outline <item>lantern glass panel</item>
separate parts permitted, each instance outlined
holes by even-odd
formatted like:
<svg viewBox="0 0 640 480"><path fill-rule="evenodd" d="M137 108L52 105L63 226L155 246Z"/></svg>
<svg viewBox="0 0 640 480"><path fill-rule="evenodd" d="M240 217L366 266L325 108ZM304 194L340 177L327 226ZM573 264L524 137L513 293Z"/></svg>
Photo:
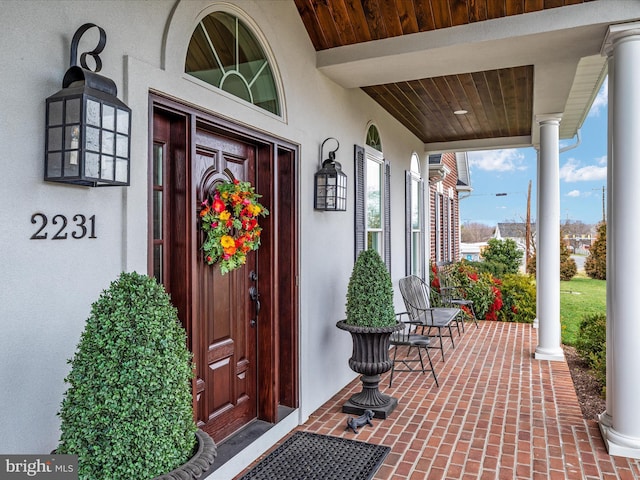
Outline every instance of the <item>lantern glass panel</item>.
<svg viewBox="0 0 640 480"><path fill-rule="evenodd" d="M62 150L62 127L53 127L48 129L48 151L57 151Z"/></svg>
<svg viewBox="0 0 640 480"><path fill-rule="evenodd" d="M100 129L91 127L86 127L86 139L85 146L88 151L98 152L100 143Z"/></svg>
<svg viewBox="0 0 640 480"><path fill-rule="evenodd" d="M100 127L100 103L94 100L88 99L86 103L86 124Z"/></svg>
<svg viewBox="0 0 640 480"><path fill-rule="evenodd" d="M61 153L49 153L47 157L47 176L52 177L60 177L62 172L62 158Z"/></svg>
<svg viewBox="0 0 640 480"><path fill-rule="evenodd" d="M77 125L65 126L65 145L64 149L67 150L74 149L78 149L79 145L79 126Z"/></svg>
<svg viewBox="0 0 640 480"><path fill-rule="evenodd" d="M114 158L106 155L101 155L101 171L100 178L106 180L114 180Z"/></svg>
<svg viewBox="0 0 640 480"><path fill-rule="evenodd" d="M128 157L128 137L123 135L118 134L116 137L116 155L119 157Z"/></svg>
<svg viewBox="0 0 640 480"><path fill-rule="evenodd" d="M48 119L49 125L60 125L64 122L62 120L63 116L62 114L63 112L63 101L56 101L48 103L49 115Z"/></svg>
<svg viewBox="0 0 640 480"><path fill-rule="evenodd" d="M115 108L110 105L103 104L102 128L110 130L115 130Z"/></svg>
<svg viewBox="0 0 640 480"><path fill-rule="evenodd" d="M65 119L66 124L76 123L80 123L80 98L72 98L66 100Z"/></svg>
<svg viewBox="0 0 640 480"><path fill-rule="evenodd" d="M64 173L64 177L73 176L79 176L79 167L78 160L77 151L71 151L69 152L65 152Z"/></svg>
<svg viewBox="0 0 640 480"><path fill-rule="evenodd" d="M117 158L116 163L115 180L119 182L126 182L127 180L128 171L127 167L128 163L125 159L121 159Z"/></svg>
<svg viewBox="0 0 640 480"><path fill-rule="evenodd" d="M104 130L102 132L102 153L111 155L115 153L114 144L115 139L114 138L114 133L110 131Z"/></svg>
<svg viewBox="0 0 640 480"><path fill-rule="evenodd" d="M95 153L87 152L85 155L85 176L93 178L99 178L99 155Z"/></svg>
<svg viewBox="0 0 640 480"><path fill-rule="evenodd" d="M117 132L124 134L129 134L129 112L125 111L126 110L117 109Z"/></svg>

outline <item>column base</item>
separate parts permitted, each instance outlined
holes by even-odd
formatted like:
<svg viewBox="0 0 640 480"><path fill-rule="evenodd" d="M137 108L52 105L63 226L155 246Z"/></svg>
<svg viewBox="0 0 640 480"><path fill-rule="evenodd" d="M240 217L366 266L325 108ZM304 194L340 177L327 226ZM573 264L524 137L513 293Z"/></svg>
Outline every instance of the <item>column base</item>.
<svg viewBox="0 0 640 480"><path fill-rule="evenodd" d="M608 426L604 422L600 421L599 423L600 431L609 455L625 457L629 458L640 459L640 438L629 437L616 432L612 426Z"/></svg>
<svg viewBox="0 0 640 480"><path fill-rule="evenodd" d="M537 317L536 317L533 322L532 326L534 329L538 329L539 327L539 321Z"/></svg>
<svg viewBox="0 0 640 480"><path fill-rule="evenodd" d="M564 351L559 347L554 349L546 348L538 346L535 351L534 358L538 360L563 361L565 360Z"/></svg>

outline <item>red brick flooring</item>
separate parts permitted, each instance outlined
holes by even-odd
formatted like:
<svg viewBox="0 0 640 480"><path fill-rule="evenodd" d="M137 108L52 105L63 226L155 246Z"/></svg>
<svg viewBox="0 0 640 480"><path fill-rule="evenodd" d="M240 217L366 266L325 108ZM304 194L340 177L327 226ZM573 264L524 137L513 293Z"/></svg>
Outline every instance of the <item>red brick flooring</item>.
<svg viewBox="0 0 640 480"><path fill-rule="evenodd" d="M299 429L386 445L392 449L374 478L378 480L441 479L640 479L640 461L607 455L597 423L583 419L566 362L537 361L532 358L537 342L537 332L531 325L481 321L479 330L469 323L453 350L446 339L446 361L442 362L438 350L431 350L440 385L436 387L432 376L419 373L396 373L393 388L388 388L388 373L383 376L380 390L399 399L399 407L385 420L374 419L374 426L361 429L357 435L345 429L346 415L341 412L341 405L351 395L360 390L360 381L354 381L313 414Z"/></svg>

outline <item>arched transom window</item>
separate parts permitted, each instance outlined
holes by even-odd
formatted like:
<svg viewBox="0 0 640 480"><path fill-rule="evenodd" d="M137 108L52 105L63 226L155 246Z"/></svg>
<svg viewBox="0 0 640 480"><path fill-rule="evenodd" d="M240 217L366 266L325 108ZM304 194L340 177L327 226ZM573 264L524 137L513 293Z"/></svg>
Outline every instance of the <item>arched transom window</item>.
<svg viewBox="0 0 640 480"><path fill-rule="evenodd" d="M202 19L194 31L189 44L185 64L185 72L246 101L277 115L281 113L277 87L269 61L262 47L251 31L243 21L229 13L219 11L210 14Z"/></svg>

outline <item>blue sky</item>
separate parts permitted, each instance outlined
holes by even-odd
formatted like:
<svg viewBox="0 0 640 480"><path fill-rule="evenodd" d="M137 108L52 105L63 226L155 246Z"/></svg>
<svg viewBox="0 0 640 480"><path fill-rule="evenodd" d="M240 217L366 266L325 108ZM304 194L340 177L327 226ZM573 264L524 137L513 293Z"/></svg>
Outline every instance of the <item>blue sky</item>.
<svg viewBox="0 0 640 480"><path fill-rule="evenodd" d="M523 222L526 216L528 180L532 180L531 215L532 222L536 220L536 151L530 148L469 152L469 164L473 191L471 196L460 201L460 216L462 223L476 222L494 226L499 222L510 221ZM606 185L607 135L607 80L606 78L581 129L581 142L579 146L560 154L560 185L561 221L581 221L588 224L594 224L602 220L602 190ZM561 148L577 143L577 137L559 142ZM496 196L496 193L507 193L507 196Z"/></svg>

